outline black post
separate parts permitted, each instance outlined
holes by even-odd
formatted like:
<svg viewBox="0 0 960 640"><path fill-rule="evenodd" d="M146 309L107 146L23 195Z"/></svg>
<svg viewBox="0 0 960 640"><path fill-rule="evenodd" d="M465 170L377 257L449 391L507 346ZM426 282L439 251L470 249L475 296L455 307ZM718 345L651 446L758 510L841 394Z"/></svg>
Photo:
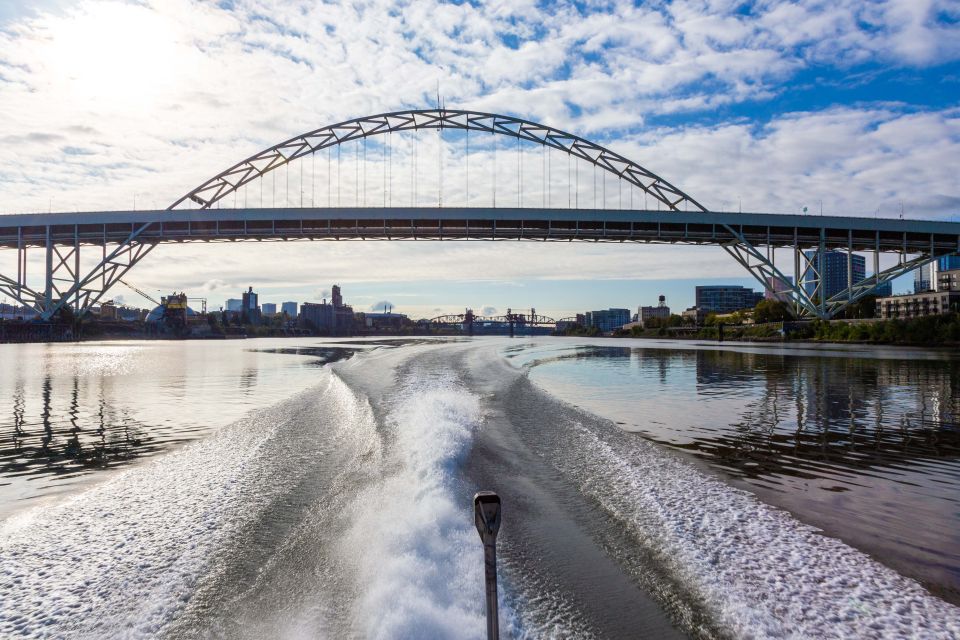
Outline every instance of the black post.
<svg viewBox="0 0 960 640"><path fill-rule="evenodd" d="M719 323L718 326L718 342L723 342L724 340L724 323Z"/></svg>
<svg viewBox="0 0 960 640"><path fill-rule="evenodd" d="M488 640L499 640L496 553L496 537L501 523L501 502L499 497L496 493L489 491L480 491L474 495L475 524L484 546L486 593L487 633Z"/></svg>

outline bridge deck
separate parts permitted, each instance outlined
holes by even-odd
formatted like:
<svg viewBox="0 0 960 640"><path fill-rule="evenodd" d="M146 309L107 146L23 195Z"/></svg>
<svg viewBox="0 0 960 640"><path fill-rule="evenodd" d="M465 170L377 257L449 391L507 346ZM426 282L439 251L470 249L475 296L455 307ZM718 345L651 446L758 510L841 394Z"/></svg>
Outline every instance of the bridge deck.
<svg viewBox="0 0 960 640"><path fill-rule="evenodd" d="M960 223L951 222L756 213L490 208L246 208L242 209L133 211L0 215L0 247L8 248L44 246L48 238L60 245L116 243L125 241L134 229L150 225L139 237L146 242L199 242L255 240L514 240L718 244L730 241L729 225L755 246L816 247L822 237L827 248L852 248L858 251L960 251Z"/></svg>

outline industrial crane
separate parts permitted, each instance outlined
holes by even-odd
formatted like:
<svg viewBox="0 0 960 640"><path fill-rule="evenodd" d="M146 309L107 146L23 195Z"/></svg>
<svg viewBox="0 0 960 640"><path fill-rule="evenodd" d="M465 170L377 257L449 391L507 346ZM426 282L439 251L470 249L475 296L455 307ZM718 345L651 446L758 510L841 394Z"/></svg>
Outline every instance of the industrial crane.
<svg viewBox="0 0 960 640"><path fill-rule="evenodd" d="M142 290L128 282L127 282L122 279L118 279L118 281L139 294L150 301L156 306L164 306L163 304ZM196 300L202 303L201 313L206 316L207 308L207 302L206 298L193 297L189 297L185 300Z"/></svg>
<svg viewBox="0 0 960 640"><path fill-rule="evenodd" d="M123 280L118 278L118 281L150 301L156 306L161 306L161 303L151 296L142 290L131 284Z"/></svg>

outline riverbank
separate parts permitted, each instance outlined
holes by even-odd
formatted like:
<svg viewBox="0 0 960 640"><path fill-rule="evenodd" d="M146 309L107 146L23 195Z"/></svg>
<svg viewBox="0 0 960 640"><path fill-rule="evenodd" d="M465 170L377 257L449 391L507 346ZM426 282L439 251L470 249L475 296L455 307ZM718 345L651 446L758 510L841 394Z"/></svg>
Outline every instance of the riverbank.
<svg viewBox="0 0 960 640"><path fill-rule="evenodd" d="M721 325L714 325L697 328L691 327L663 327L645 330L637 328L628 332L615 333L613 337L690 339L703 340L721 340L731 341L808 342L916 346L925 347L960 347L960 313L949 313L905 320L845 320L794 322L778 322L759 325Z"/></svg>

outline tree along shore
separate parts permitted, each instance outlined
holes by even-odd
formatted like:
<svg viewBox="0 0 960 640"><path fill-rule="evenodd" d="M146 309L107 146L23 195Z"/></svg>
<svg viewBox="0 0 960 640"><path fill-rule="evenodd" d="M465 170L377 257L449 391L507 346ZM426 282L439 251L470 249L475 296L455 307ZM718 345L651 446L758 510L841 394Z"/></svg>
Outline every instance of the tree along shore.
<svg viewBox="0 0 960 640"><path fill-rule="evenodd" d="M871 318L872 304L864 304L851 310L847 318L828 321L792 321L785 305L776 301L764 300L756 308L722 316L710 314L702 326L696 326L686 318L676 315L661 319L648 320L643 327L637 326L613 332L612 337L662 338L720 340L735 340L838 342L943 347L960 347L960 312L955 311L944 314L901 320L883 320ZM601 333L594 329L575 325L558 335L585 336L597 336Z"/></svg>

